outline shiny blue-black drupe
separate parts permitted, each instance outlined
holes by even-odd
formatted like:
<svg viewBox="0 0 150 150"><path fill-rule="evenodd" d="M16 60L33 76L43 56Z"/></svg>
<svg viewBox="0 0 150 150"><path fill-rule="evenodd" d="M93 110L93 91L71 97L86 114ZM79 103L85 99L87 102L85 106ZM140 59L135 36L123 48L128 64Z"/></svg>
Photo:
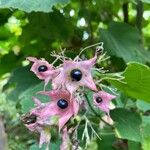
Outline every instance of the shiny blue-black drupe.
<svg viewBox="0 0 150 150"><path fill-rule="evenodd" d="M64 109L68 107L68 101L67 101L64 99L60 99L59 101L58 99L57 106L60 107L62 109Z"/></svg>
<svg viewBox="0 0 150 150"><path fill-rule="evenodd" d="M48 70L47 66L43 65L41 65L40 67L39 65L38 71L40 72L44 72Z"/></svg>
<svg viewBox="0 0 150 150"><path fill-rule="evenodd" d="M97 97L96 100L97 103L101 103L103 101L101 97Z"/></svg>
<svg viewBox="0 0 150 150"><path fill-rule="evenodd" d="M80 81L82 77L82 72L78 69L73 69L71 72L71 77L73 81Z"/></svg>

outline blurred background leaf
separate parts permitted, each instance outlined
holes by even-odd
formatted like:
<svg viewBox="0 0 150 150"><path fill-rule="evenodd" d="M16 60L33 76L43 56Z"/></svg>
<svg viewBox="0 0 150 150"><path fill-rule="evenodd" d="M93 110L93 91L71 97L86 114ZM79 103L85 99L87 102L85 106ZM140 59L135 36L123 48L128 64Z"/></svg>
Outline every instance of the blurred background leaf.
<svg viewBox="0 0 150 150"><path fill-rule="evenodd" d="M19 9L27 12L36 11L48 12L52 11L52 7L57 4L60 3L65 4L69 1L67 0L50 0L52 1L46 0L41 1L39 0L30 1L28 0L19 1L13 0L1 0L0 7L1 8L16 8L14 9L18 8Z"/></svg>

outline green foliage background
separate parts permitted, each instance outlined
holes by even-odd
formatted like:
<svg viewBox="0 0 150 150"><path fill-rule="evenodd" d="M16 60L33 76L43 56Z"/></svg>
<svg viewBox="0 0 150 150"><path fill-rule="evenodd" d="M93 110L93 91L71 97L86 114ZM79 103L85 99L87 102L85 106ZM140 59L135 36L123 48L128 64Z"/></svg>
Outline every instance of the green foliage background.
<svg viewBox="0 0 150 150"><path fill-rule="evenodd" d="M30 66L26 60L26 56L35 56L39 58L46 58L49 62L53 62L54 58L49 55L54 49L57 53L62 49L66 48L66 55L72 58L79 53L82 48L101 41L104 42L104 49L111 58L103 63L98 62L97 67L103 67L110 71L104 75L96 72L95 77L103 79L103 83L107 85L106 90L117 88L118 98L113 102L116 107L110 114L115 123L113 129L106 125L102 130L99 127L100 118L98 114L102 115L99 111L95 110L98 115L93 114L90 110L88 116L102 140L95 137L87 147L86 149L101 150L115 150L149 150L150 148L150 67L150 0L61 0L0 0L0 116L3 116L8 140L8 150L38 150L37 142L38 136L31 133L24 127L20 120L20 115L30 110L33 106L31 98L37 91L42 90L43 85L29 70ZM54 140L51 145L52 149L59 149L60 140ZM89 48L84 54L89 58L93 56L94 50ZM49 100L45 97L40 97L44 103ZM84 149L86 141L81 141L81 145ZM123 80L117 80L118 76L124 76ZM92 93L88 92L89 101ZM83 130L81 127L81 134Z"/></svg>

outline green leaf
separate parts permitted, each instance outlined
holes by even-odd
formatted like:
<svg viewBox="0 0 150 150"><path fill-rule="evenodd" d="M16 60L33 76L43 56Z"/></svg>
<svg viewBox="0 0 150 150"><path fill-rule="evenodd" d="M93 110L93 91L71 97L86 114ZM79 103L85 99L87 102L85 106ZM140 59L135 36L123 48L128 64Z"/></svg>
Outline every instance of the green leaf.
<svg viewBox="0 0 150 150"><path fill-rule="evenodd" d="M49 146L49 149L54 150L59 150L61 144L61 140L59 139L55 142L51 142ZM40 149L38 144L33 144L35 145L30 146L29 150L45 150L46 146L47 145L43 145L42 148L41 147Z"/></svg>
<svg viewBox="0 0 150 150"><path fill-rule="evenodd" d="M135 141L140 142L142 139L140 131L140 126L142 122L140 115L134 112L129 111L125 109L117 108L119 109L116 109L112 110L110 114L115 124L116 129L115 130L116 134L119 138L126 139L133 141Z"/></svg>
<svg viewBox="0 0 150 150"><path fill-rule="evenodd" d="M149 102L150 102L150 68L148 66L138 63L132 62L127 64L127 68L125 70L122 74L122 75L124 78L124 79L120 81L112 78L106 79L109 82L123 92L129 96L133 98L139 99L142 100Z"/></svg>
<svg viewBox="0 0 150 150"><path fill-rule="evenodd" d="M143 46L141 40L142 42L141 37L137 29L127 24L123 23L112 22L109 26L107 30L105 29L100 29L101 39L104 43L104 47L110 55L119 57L123 58L125 62L134 61L141 62L143 63L147 61L150 61L149 57L145 54L146 52Z"/></svg>
<svg viewBox="0 0 150 150"><path fill-rule="evenodd" d="M42 148L38 148L40 147L36 144L35 144L31 146L30 146L29 150L45 150L46 147L44 146L46 145L42 146Z"/></svg>
<svg viewBox="0 0 150 150"><path fill-rule="evenodd" d="M17 64L19 66L20 65L20 61L18 56L15 56L12 52L8 54L2 57L2 59L0 56L0 68L3 68L1 69L0 70L0 76L6 73L8 73L12 71L13 69L17 67ZM0 50L1 52L1 47Z"/></svg>
<svg viewBox="0 0 150 150"><path fill-rule="evenodd" d="M150 0L141 0L142 2L150 4Z"/></svg>
<svg viewBox="0 0 150 150"><path fill-rule="evenodd" d="M145 150L149 150L150 148L150 137L146 137L145 139L144 137L144 140L142 144L142 149Z"/></svg>
<svg viewBox="0 0 150 150"><path fill-rule="evenodd" d="M18 100L19 95L21 95L21 93L25 91L30 87L35 85L39 83L40 81L30 70L30 66L26 66L28 67L22 67L18 68L12 72L11 76L8 82L8 85L7 85L9 88L9 85L14 87L14 91L13 89L12 92L8 95L8 99L14 100Z"/></svg>
<svg viewBox="0 0 150 150"><path fill-rule="evenodd" d="M114 150L114 149L113 145L116 140L114 133L107 133L103 135L100 135L100 136L102 140L101 141L98 139L97 138L98 149L101 150L105 150L103 149L108 150Z"/></svg>
<svg viewBox="0 0 150 150"><path fill-rule="evenodd" d="M35 41L36 46L39 43L37 42L42 42L40 43L42 46L42 43L49 45L49 40L53 39L68 40L73 34L73 28L72 24L70 20L64 17L65 16L58 11L59 10L54 10L53 13L32 13L28 14L28 19L29 23L23 28L23 32L21 38L22 42L24 42L24 44L30 43L31 41ZM34 43L31 44L34 45Z"/></svg>
<svg viewBox="0 0 150 150"><path fill-rule="evenodd" d="M150 116L142 116L142 120L143 124L150 124Z"/></svg>
<svg viewBox="0 0 150 150"><path fill-rule="evenodd" d="M150 103L145 102L140 100L137 100L136 104L139 109L145 112L146 111L150 110Z"/></svg>
<svg viewBox="0 0 150 150"><path fill-rule="evenodd" d="M142 131L143 136L142 146L143 150L149 150L150 148L150 124L146 124L143 128L143 131L142 129L143 132Z"/></svg>
<svg viewBox="0 0 150 150"><path fill-rule="evenodd" d="M39 83L41 84L38 84L34 86L31 87L22 93L19 98L21 101L20 103L22 107L22 113L26 113L27 112L32 108L34 107L34 102L32 101L32 97L34 96L40 100L42 101L40 102L47 102L49 101L49 97L47 96L42 95L38 94L36 94L37 92L42 91L43 91L44 83ZM50 87L49 88L50 90Z"/></svg>
<svg viewBox="0 0 150 150"><path fill-rule="evenodd" d="M32 0L34 1L28 0L20 0L22 1L18 0L1 0L0 3L0 8L11 8L18 9L28 12L35 11L48 12L52 11L52 7L55 5L60 4L58 3L65 4L69 2L69 0L41 0L43 1L39 0Z"/></svg>
<svg viewBox="0 0 150 150"><path fill-rule="evenodd" d="M128 141L128 150L141 150L141 146L140 143L131 141Z"/></svg>

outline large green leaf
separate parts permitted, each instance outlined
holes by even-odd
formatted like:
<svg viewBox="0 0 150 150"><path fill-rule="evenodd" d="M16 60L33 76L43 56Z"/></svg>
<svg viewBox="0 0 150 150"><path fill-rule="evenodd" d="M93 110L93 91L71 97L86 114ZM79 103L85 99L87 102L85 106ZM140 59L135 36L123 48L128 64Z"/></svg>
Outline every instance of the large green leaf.
<svg viewBox="0 0 150 150"><path fill-rule="evenodd" d="M119 138L126 139L133 141L141 142L142 139L140 131L140 126L142 122L139 114L137 114L137 113L126 110L127 109L117 108L119 109L112 110L110 114L115 124L116 130L115 128L116 134Z"/></svg>
<svg viewBox="0 0 150 150"><path fill-rule="evenodd" d="M30 87L35 85L39 83L41 81L30 71L30 67L28 66L26 67L22 67L18 68L13 71L9 80L7 86L8 87L12 86L13 88L13 89L10 94L6 95L8 96L8 99L14 100L18 100L19 95L21 95L21 93L25 91Z"/></svg>
<svg viewBox="0 0 150 150"><path fill-rule="evenodd" d="M41 102L47 102L49 101L49 97L47 96L42 95L38 94L37 93L37 92L42 91L43 91L44 83L42 83L32 86L23 92L19 97L19 99L22 101L20 102L22 107L22 112L25 113L29 111L30 109L34 107L34 102L32 100L33 95L35 97L40 99L38 100L41 100ZM51 87L47 88L50 89L50 88Z"/></svg>
<svg viewBox="0 0 150 150"><path fill-rule="evenodd" d="M122 74L122 75L124 78L124 79L120 81L112 79L109 78L108 81L113 85L126 94L131 97L142 100L149 102L150 102L150 68L148 66L138 63L132 62L127 64L127 68L125 70Z"/></svg>
<svg viewBox="0 0 150 150"><path fill-rule="evenodd" d="M69 0L41 0L43 1L39 0L20 0L22 1L18 0L1 0L0 3L0 8L13 8L22 10L27 12L36 11L48 12L52 11L52 7L55 5L60 4L58 3L64 4L68 3Z"/></svg>
<svg viewBox="0 0 150 150"><path fill-rule="evenodd" d="M104 47L110 55L119 57L123 58L125 62L133 61L142 62L149 61L149 57L145 54L146 52L142 44L142 40L140 35L137 29L127 24L123 23L112 22L106 31L106 29L101 29L100 31L101 35L101 39L104 43Z"/></svg>

